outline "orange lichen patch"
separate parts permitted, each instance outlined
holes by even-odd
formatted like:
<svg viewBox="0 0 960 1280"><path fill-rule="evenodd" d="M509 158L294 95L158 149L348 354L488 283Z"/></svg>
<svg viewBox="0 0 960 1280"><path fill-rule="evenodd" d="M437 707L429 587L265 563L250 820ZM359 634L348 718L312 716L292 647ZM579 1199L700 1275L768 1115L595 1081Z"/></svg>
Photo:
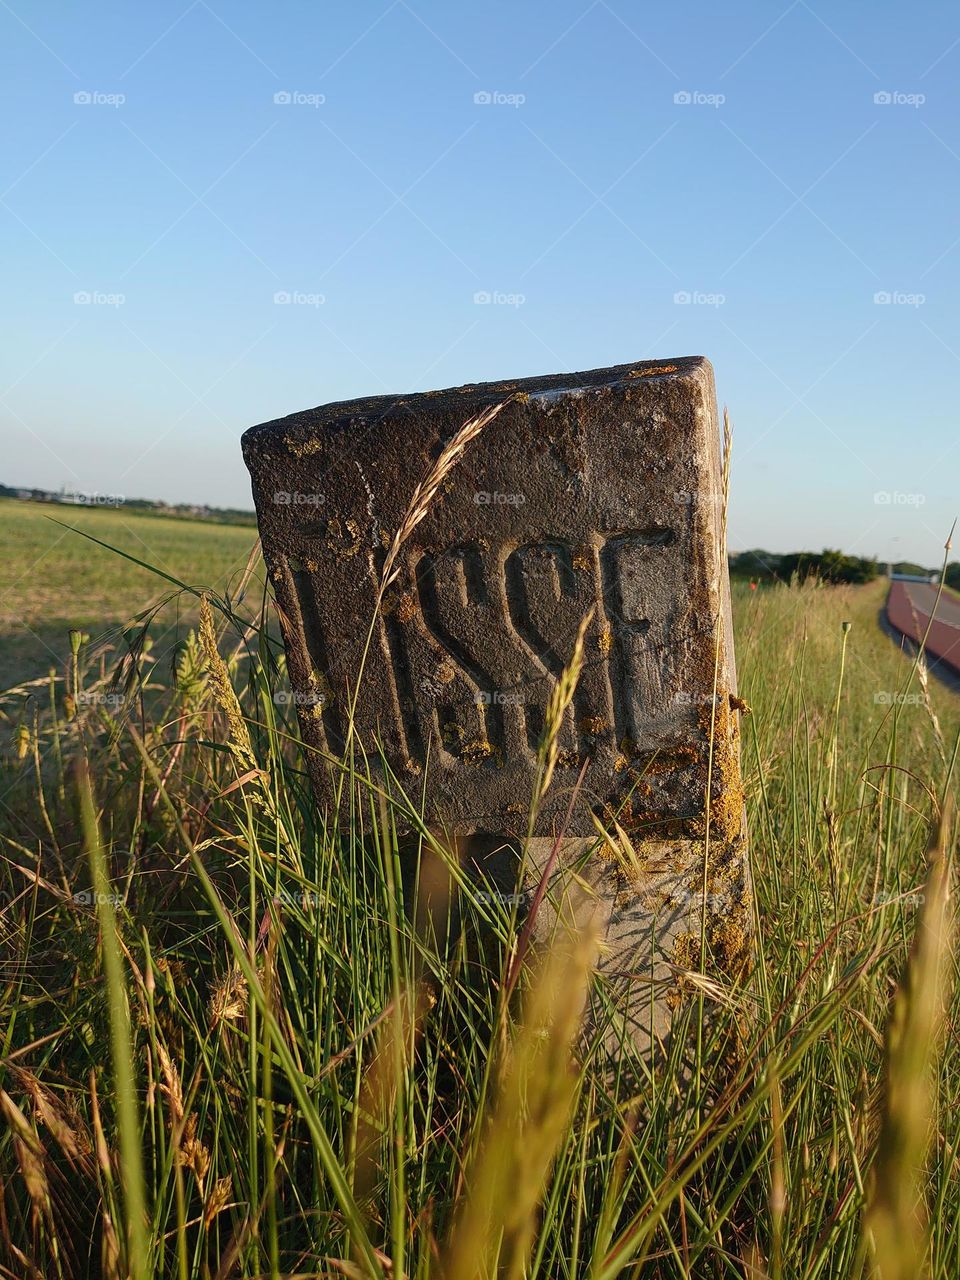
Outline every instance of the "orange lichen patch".
<svg viewBox="0 0 960 1280"><path fill-rule="evenodd" d="M708 867L704 866L703 838L663 838L660 831L631 834L629 841L634 853L632 876L616 848L622 842L623 814L620 829L614 826L595 854L605 876L612 863L617 868L615 903L621 909L646 913L658 918L665 911L680 924L665 946L674 974L672 987L664 997L668 1009L677 1010L704 989L703 984L713 976L725 987L741 978L751 959L753 917L749 888L745 873L743 838L728 843L718 839L710 841Z"/></svg>
<svg viewBox="0 0 960 1280"><path fill-rule="evenodd" d="M710 778L709 814L711 830L724 839L732 842L741 832L744 801L739 764L739 731L737 719L731 710L729 691L720 691L715 709L709 705L703 707L698 716L699 726L708 738L712 732L713 744ZM706 796L708 766L705 761L700 768L700 783Z"/></svg>
<svg viewBox="0 0 960 1280"><path fill-rule="evenodd" d="M453 720L442 725L441 736L445 747L452 754L458 755L466 764L481 764L493 758L502 763L500 750L483 738L477 738L467 741L462 726Z"/></svg>
<svg viewBox="0 0 960 1280"><path fill-rule="evenodd" d="M738 839L728 844L715 844L711 850L707 884L708 892L715 898L729 898L732 904L742 893L743 885L743 863L745 852L742 838ZM740 903L744 910L749 910L749 901Z"/></svg>
<svg viewBox="0 0 960 1280"><path fill-rule="evenodd" d="M641 776L657 776L678 771L698 763L702 754L690 745L678 745L652 752L635 751L632 758L635 766Z"/></svg>
<svg viewBox="0 0 960 1280"><path fill-rule="evenodd" d="M735 785L729 778L725 783L711 787L711 796L709 810L711 830L725 840L733 840L740 832L742 827L744 802L742 790L738 779Z"/></svg>
<svg viewBox="0 0 960 1280"><path fill-rule="evenodd" d="M381 612L385 615L394 615L400 623L405 623L417 614L417 605L415 597L408 592L400 593L389 591L384 596L381 606Z"/></svg>
<svg viewBox="0 0 960 1280"><path fill-rule="evenodd" d="M678 366L674 365L661 365L643 369L637 369L629 371L627 375L628 378L639 378L657 376L670 373L677 371Z"/></svg>
<svg viewBox="0 0 960 1280"><path fill-rule="evenodd" d="M478 738L461 745L460 756L467 764L480 764L489 759L499 756L498 749L484 739Z"/></svg>
<svg viewBox="0 0 960 1280"><path fill-rule="evenodd" d="M411 620L417 614L417 606L414 597L409 593L404 593L399 599L396 610L396 614L397 620L401 623L405 623Z"/></svg>
<svg viewBox="0 0 960 1280"><path fill-rule="evenodd" d="M292 455L299 459L320 451L325 446L322 438L316 437L302 441L295 440L291 437L287 436L282 439L284 444Z"/></svg>
<svg viewBox="0 0 960 1280"><path fill-rule="evenodd" d="M323 672L313 670L308 675L308 683L312 700L307 703L309 709L308 714L317 719L321 718L324 713L335 701L335 696L329 680Z"/></svg>
<svg viewBox="0 0 960 1280"><path fill-rule="evenodd" d="M452 664L448 661L444 660L439 665L436 670L435 674L438 681L444 684L450 684L455 678L456 672Z"/></svg>
<svg viewBox="0 0 960 1280"><path fill-rule="evenodd" d="M607 654L612 650L613 644L613 632L610 624L604 624L597 637L597 648L603 654Z"/></svg>
<svg viewBox="0 0 960 1280"><path fill-rule="evenodd" d="M718 917L713 921L709 930L709 943L715 959L720 968L726 973L735 976L744 969L749 959L751 948L751 937L747 921L747 911L745 903L727 915Z"/></svg>
<svg viewBox="0 0 960 1280"><path fill-rule="evenodd" d="M602 717L594 715L595 716L585 716L580 719L580 726L583 732L592 735L598 735L604 732L607 727L606 722Z"/></svg>
<svg viewBox="0 0 960 1280"><path fill-rule="evenodd" d="M361 531L358 522L352 518L343 521L338 517L333 517L327 523L327 533L331 541L339 544L337 551L341 558L350 558L359 552Z"/></svg>
<svg viewBox="0 0 960 1280"><path fill-rule="evenodd" d="M687 784L695 786L699 780L694 770L702 763L703 751L688 743L675 743L653 750L645 749L628 735L619 742L620 755L614 765L616 772L626 770L634 784L634 791L638 794L650 795L654 792L649 782L643 779L658 779L686 773Z"/></svg>
<svg viewBox="0 0 960 1280"><path fill-rule="evenodd" d="M696 969L700 967L701 947L700 937L692 933L680 933L675 937L673 952L674 963L679 967L685 969Z"/></svg>
<svg viewBox="0 0 960 1280"><path fill-rule="evenodd" d="M574 568L579 570L588 571L592 569L592 558L588 550L579 550L574 555L572 561Z"/></svg>
<svg viewBox="0 0 960 1280"><path fill-rule="evenodd" d="M578 768L581 764L578 752L571 750L562 750L558 753L557 760L557 767L562 768Z"/></svg>
<svg viewBox="0 0 960 1280"><path fill-rule="evenodd" d="M748 703L743 699L731 692L728 696L731 709L743 714L749 714L751 709Z"/></svg>

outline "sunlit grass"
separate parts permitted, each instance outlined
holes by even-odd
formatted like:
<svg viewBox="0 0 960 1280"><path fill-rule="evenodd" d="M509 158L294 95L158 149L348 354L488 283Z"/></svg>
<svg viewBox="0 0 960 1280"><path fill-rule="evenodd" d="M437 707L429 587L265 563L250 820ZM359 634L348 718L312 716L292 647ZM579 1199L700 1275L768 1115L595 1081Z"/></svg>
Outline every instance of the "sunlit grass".
<svg viewBox="0 0 960 1280"><path fill-rule="evenodd" d="M263 619L214 611L172 666L147 649L110 681L120 655L81 650L56 681L3 698L0 990L0 1260L7 1276L390 1276L665 1277L844 1277L870 1274L884 1230L907 1219L917 1274L959 1275L960 1079L955 964L946 933L907 963L929 879L928 846L939 850L936 875L952 875L953 846L931 841L956 784L960 700L930 677L923 681L878 625L882 585L861 588L780 587L735 593L737 651L744 699L743 757L756 893L757 964L741 1001L690 1001L678 1014L688 1044L700 1038L702 1068L693 1079L678 1048L649 1061L625 1043L617 1069L573 1032L591 966L581 938L544 965L532 954L514 1002L500 999L514 973L515 931L496 903L461 888L441 849L430 847L420 877L434 886L433 912L418 912L389 806L355 776L356 820L346 836L327 831L311 796L284 688L283 658ZM929 1065L929 1092L904 1093L903 1076L923 1076ZM463 930L447 928L447 913L462 912Z"/></svg>
<svg viewBox="0 0 960 1280"><path fill-rule="evenodd" d="M240 573L257 536L254 528L142 514L114 508L98 509L0 499L0 541L5 551L0 563L0 688L45 676L51 666L59 666L68 654L67 630L79 629L97 641L116 634L129 620L168 593L154 574L70 531L70 525L182 580L224 590L232 578ZM159 642L172 643L178 619L189 626L197 621L189 599L180 599L160 613L167 635L157 632Z"/></svg>

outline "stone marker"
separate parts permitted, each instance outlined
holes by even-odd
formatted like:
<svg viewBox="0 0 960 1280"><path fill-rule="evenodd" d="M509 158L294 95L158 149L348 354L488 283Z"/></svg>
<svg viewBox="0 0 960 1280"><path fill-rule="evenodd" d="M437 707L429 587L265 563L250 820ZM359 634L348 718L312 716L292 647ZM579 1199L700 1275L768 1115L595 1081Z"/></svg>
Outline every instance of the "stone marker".
<svg viewBox="0 0 960 1280"><path fill-rule="evenodd" d="M380 780L388 769L416 805L424 790L428 820L454 837L493 845L525 836L547 698L572 651L578 625L593 606L581 678L562 732L557 773L537 818L531 866L543 866L556 834L564 835L563 866L579 861L600 891L608 977L628 995L628 1016L649 1026L650 981L656 986L658 1016L684 997L683 969L699 969L703 907L709 948L720 971L738 971L748 947L750 924L727 569L721 543L721 463L712 369L704 358L684 358L397 397L376 397L326 405L252 428L243 437L266 560L284 622L289 670L317 793L329 808L332 773L326 759L343 751L351 692L364 665L355 711L356 737ZM467 419L505 399L508 403L468 446L398 555L398 575L385 596L363 661L386 553L417 486ZM597 841L597 825L627 834L635 856L617 859Z"/></svg>

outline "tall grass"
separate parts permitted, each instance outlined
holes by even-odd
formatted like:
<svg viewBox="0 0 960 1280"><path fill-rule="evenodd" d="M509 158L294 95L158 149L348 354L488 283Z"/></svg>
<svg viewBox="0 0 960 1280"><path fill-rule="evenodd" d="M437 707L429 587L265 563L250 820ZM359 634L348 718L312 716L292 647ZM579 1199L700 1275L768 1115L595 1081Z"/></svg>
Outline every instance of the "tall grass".
<svg viewBox="0 0 960 1280"><path fill-rule="evenodd" d="M145 643L121 655L81 645L67 672L0 700L3 721L0 973L0 1275L225 1278L230 1276L539 1277L834 1277L905 1274L888 1261L893 1238L920 1276L960 1275L960 1058L954 957L944 915L955 853L942 818L957 790L958 700L879 630L880 585L852 590L806 585L736 594L735 613L744 720L744 765L756 895L756 964L748 984L730 1000L702 980L676 1015L681 1036L654 1058L625 1042L614 1068L607 1055L610 1026L579 1037L579 1011L593 976L589 938L516 966L519 923L497 898L471 887L432 834L421 828L415 876L391 804L355 773L348 781L355 822L347 835L327 829L311 795L267 606L243 618L233 597L201 610L200 631L171 654ZM683 1047L700 1042L696 1074Z"/></svg>

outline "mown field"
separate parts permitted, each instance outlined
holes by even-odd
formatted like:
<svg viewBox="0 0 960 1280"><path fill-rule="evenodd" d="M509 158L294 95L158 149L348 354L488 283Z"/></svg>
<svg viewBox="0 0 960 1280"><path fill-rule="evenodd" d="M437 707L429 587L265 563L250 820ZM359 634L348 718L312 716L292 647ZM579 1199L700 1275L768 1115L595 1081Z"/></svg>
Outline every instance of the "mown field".
<svg viewBox="0 0 960 1280"><path fill-rule="evenodd" d="M172 585L62 526L68 525L186 582L225 592L232 580L238 580L257 535L252 528L125 513L119 510L47 505L0 499L0 544L5 550L0 562L0 688L46 675L51 665L61 665L69 653L68 630L78 627L94 640L105 638L170 593ZM175 601L161 612L159 621L171 630L181 621L196 623L196 607L189 601Z"/></svg>
<svg viewBox="0 0 960 1280"><path fill-rule="evenodd" d="M4 532L21 537L26 575L3 605L5 643L30 600L28 623L54 651L37 656L21 636L9 670L57 666L57 680L0 697L0 1274L12 1277L432 1276L610 1280L614 1277L900 1277L960 1275L960 1008L946 883L952 878L960 699L917 667L879 627L884 587L735 589L735 624L743 716L743 758L755 888L756 962L737 982L711 965L684 973L674 1042L653 1056L623 1044L618 1076L604 1056L604 1027L578 1038L579 1007L593 978L590 948L573 940L526 970L512 995L518 924L498 903L459 884L448 854L422 832L424 864L447 875L465 924L453 937L416 909L401 870L391 806L371 794L357 759L343 786L358 797L352 834L338 837L323 828L306 783L280 655L255 598L223 600L225 580L239 581L249 530L168 528L116 527L110 537L215 596L203 634L189 633L174 662L85 642L64 665L66 628L98 636L168 588L71 534L32 569L29 554L50 545L48 529L4 508ZM118 517L89 512L85 526L100 531ZM188 623L198 615L193 595L174 605Z"/></svg>

